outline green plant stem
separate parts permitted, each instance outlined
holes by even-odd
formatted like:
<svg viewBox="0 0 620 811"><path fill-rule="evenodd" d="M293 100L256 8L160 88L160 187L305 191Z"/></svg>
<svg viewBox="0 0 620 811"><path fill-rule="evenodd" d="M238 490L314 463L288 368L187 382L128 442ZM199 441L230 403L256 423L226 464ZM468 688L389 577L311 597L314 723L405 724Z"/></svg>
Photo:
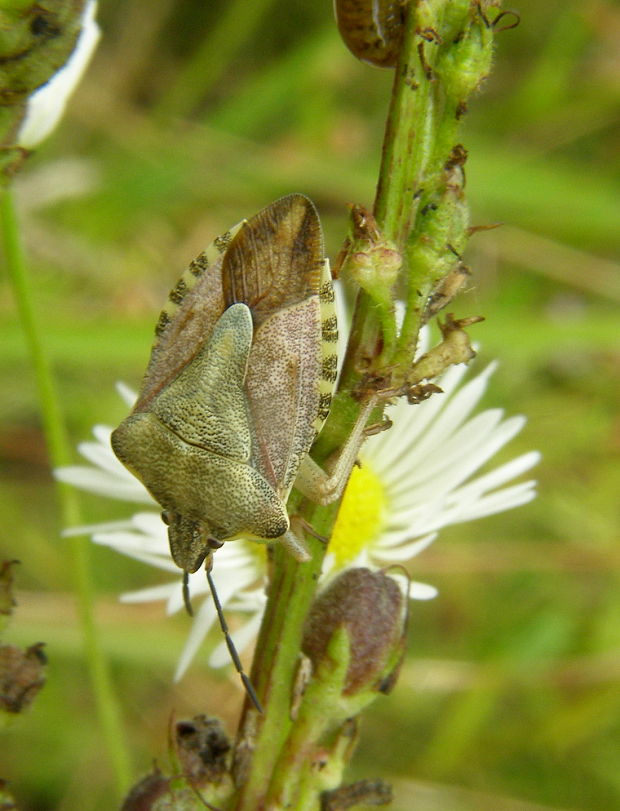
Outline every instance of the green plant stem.
<svg viewBox="0 0 620 811"><path fill-rule="evenodd" d="M399 249L404 248L409 235L422 173L432 146L434 111L432 104L432 92L428 78L424 73L417 48L415 4L409 4L402 49L396 70L387 121L374 206L374 214L383 236L395 242Z"/></svg>
<svg viewBox="0 0 620 811"><path fill-rule="evenodd" d="M315 594L325 552L325 544L311 536L307 541L312 557L309 562L298 563L278 544L273 549L273 573L269 584L268 599L257 643L251 678L265 712L261 717L247 700L238 734L235 773L236 781L241 787L235 811L255 811L264 799L283 745L291 728L290 707L305 619ZM318 533L330 528L336 513L335 505L325 508L312 507L312 513L306 516Z"/></svg>
<svg viewBox="0 0 620 811"><path fill-rule="evenodd" d="M325 426L311 454L320 465L343 445L360 411L360 401L383 385L383 379L397 386L408 380L429 293L456 261L451 245L459 251L466 240L466 209L462 194L462 175L458 176L458 155L452 158L458 124L468 96L482 82L490 64L492 33L480 7L465 0L430 0L407 4L403 43L395 75L373 215L382 238L392 243L403 258L399 293L408 305L399 339L394 339L393 312L371 286L359 291L338 391ZM284 794L287 804L296 790L296 781L277 769L296 768L292 760L305 751L304 732L291 731L290 710L304 623L315 591L325 550L315 539L309 543L313 558L309 563L297 564L279 547L273 552L273 572L251 677L266 713L262 718L246 701L237 739L235 779L240 788L236 811L276 808ZM330 538L339 504L320 509L298 499L289 501L289 514L298 513L320 534ZM314 806L304 782L304 808L318 808L318 795ZM287 762L287 738L293 745ZM350 255L358 244L346 243Z"/></svg>
<svg viewBox="0 0 620 811"><path fill-rule="evenodd" d="M237 739L236 781L240 788L236 811L255 811L263 806L271 782L274 778L274 771L291 728L290 706L304 623L315 592L325 551L324 545L313 539L308 539L313 557L310 562L299 564L276 545L267 604L257 643L252 672L252 680L265 711L263 718L246 702ZM382 226L389 222L389 238L399 233L403 245L410 214L405 200L412 201L410 186L412 167L419 158L417 142L412 137L417 104L411 85L398 78L398 71L385 139L382 175L377 194ZM339 394L335 399L330 416L312 455L320 464L341 444L354 423L360 406L349 394L361 375L353 360L345 370ZM374 305L362 292L358 299L351 340L354 349L346 356L351 359L362 344L374 352L377 333L372 318L367 318ZM329 537L340 505L318 508L304 503L288 505L300 512L319 534Z"/></svg>
<svg viewBox="0 0 620 811"><path fill-rule="evenodd" d="M342 701L342 693L350 660L350 641L344 628L340 626L330 644L328 659L313 674L313 678L307 686L297 712L297 716L274 770L266 803L266 808L293 808L306 811L316 808L316 795L321 791L339 784L341 775L337 762L325 763L325 769L317 770L317 764L327 753L329 738L333 739L331 749L338 736L338 732L354 702Z"/></svg>
<svg viewBox="0 0 620 811"><path fill-rule="evenodd" d="M51 464L55 467L69 463L70 449L53 374L34 307L32 291L22 246L12 190L6 187L0 193L0 215L6 264L33 367L43 422L43 428ZM108 665L104 656L94 615L94 594L90 558L90 545L79 538L71 538L68 543L71 557L79 620L81 625L88 668L103 734L113 768L120 798L130 781L131 775L129 756L126 748L119 708L112 686ZM65 527L80 524L79 508L75 492L68 486L58 483L57 488L61 522Z"/></svg>
<svg viewBox="0 0 620 811"><path fill-rule="evenodd" d="M417 49L415 3L407 6L405 29L399 63L396 69L385 131L379 177L374 204L374 214L383 237L394 242L396 248L404 253L416 202L415 193L419 186L423 168L430 154L429 134L432 117L430 83L424 73ZM381 323L376 303L361 289L357 296L346 355L344 359L339 390L334 399L329 419L322 432L316 447L319 454L327 456L342 445L357 413L356 405L349 394L359 382L361 373L371 359L378 357L382 349L385 329L391 336L394 326L392 316Z"/></svg>

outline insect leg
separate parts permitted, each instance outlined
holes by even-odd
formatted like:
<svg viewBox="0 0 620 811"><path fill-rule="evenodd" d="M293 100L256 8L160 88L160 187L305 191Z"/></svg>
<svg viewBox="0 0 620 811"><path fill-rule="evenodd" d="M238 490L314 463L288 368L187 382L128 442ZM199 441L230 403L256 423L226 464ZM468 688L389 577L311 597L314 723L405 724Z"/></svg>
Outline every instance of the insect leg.
<svg viewBox="0 0 620 811"><path fill-rule="evenodd" d="M328 504L336 500L342 493L347 482L361 445L365 438L365 428L368 420L379 399L377 395L373 395L362 407L351 434L339 452L338 456L330 471L326 473L308 454L303 458L296 481L294 486L304 495L316 503L321 504Z"/></svg>
<svg viewBox="0 0 620 811"><path fill-rule="evenodd" d="M293 558L299 562L305 562L311 559L311 556L306 545L301 536L297 534L290 528L285 534L278 539L278 542L282 543L285 549L291 554Z"/></svg>

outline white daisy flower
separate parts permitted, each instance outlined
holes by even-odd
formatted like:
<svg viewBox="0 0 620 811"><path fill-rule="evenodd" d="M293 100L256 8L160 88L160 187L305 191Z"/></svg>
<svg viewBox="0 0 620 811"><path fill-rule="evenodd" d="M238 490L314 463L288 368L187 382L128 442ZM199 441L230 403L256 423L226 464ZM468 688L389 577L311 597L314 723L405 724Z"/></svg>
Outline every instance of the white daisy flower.
<svg viewBox="0 0 620 811"><path fill-rule="evenodd" d="M323 571L324 582L345 568L365 566L372 568L408 561L432 543L441 528L524 505L535 497L535 480L508 484L539 462L540 454L534 450L488 472L475 475L526 424L523 416L504 418L502 409L491 409L469 417L484 392L496 364L491 364L480 374L461 387L466 366L451 367L437 382L444 391L413 407L402 399L388 411L394 427L367 440L359 455L362 466L353 470L333 533ZM82 443L78 450L93 466L72 466L56 470L57 478L81 488L123 500L152 505L153 511L137 513L127 520L69 530L71 534L91 534L93 540L176 575L172 582L120 596L124 602L166 601L169 615L183 608L179 571L170 556L166 528L160 518L160 509L143 487L113 455L109 441L111 428L95 426L95 442ZM255 638L264 608L264 546L243 540L225 543L215 556L215 574L222 607L250 615L248 620L231 634L236 647L241 651ZM196 614L174 677L180 680L217 617L203 571L190 575L189 586L192 603L206 595ZM413 581L408 589L410 599L427 600L437 595L435 587ZM230 661L224 640L212 652L209 664L217 668ZM129 405L135 396L125 387L118 387Z"/></svg>
<svg viewBox="0 0 620 811"><path fill-rule="evenodd" d="M74 48L67 61L48 81L28 97L25 116L20 125L16 139L18 145L29 150L33 149L53 131L63 114L67 102L84 73L100 37L100 30L95 20L97 0L87 0L82 15L82 26Z"/></svg>

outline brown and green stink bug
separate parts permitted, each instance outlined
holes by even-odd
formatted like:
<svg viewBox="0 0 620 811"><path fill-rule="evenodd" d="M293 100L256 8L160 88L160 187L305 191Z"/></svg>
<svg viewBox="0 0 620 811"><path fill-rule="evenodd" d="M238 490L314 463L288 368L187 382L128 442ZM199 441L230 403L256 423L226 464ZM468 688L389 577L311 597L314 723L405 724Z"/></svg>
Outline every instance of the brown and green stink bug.
<svg viewBox="0 0 620 811"><path fill-rule="evenodd" d="M137 403L131 413L112 434L112 448L120 460L139 478L162 507L173 559L184 572L184 590L189 611L187 579L206 560L207 574L224 634L228 631L210 576L213 552L226 541L242 538L284 544L299 561L309 558L304 542L291 530L285 502L293 485L317 502L328 503L341 493L363 437L363 429L374 400L365 405L357 424L329 477L307 454L328 413L337 369L336 345L337 331L333 291L317 212L309 198L294 193L271 204L248 221L243 221L217 240L193 262L172 291L156 328L156 338ZM228 636L230 653L257 708L261 708Z"/></svg>
<svg viewBox="0 0 620 811"><path fill-rule="evenodd" d="M323 257L322 231L316 210L308 198L295 193L277 201L214 242L215 247L195 260L171 293L156 329L157 336L138 400L132 412L111 435L115 455L143 482L162 507L174 560L184 572L194 572L225 541L242 537L262 541L282 541L299 560L308 558L303 542L291 532L285 504L300 467L328 412L336 369L335 343L337 332L329 268ZM310 480L321 476L311 470Z"/></svg>

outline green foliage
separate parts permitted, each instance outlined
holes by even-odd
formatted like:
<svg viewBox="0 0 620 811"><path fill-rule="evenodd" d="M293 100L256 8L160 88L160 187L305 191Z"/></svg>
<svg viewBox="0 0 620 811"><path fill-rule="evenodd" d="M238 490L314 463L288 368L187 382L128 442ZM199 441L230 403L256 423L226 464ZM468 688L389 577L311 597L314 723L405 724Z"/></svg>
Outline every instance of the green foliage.
<svg viewBox="0 0 620 811"><path fill-rule="evenodd" d="M539 500L519 510L450 529L416 561L415 576L438 585L440 597L413 609L408 661L390 698L375 703L366 720L351 779L374 774L396 781L396 808L504 809L573 808L598 810L620 806L619 704L620 593L617 571L618 416L619 201L617 28L620 18L617 5L521 1L521 26L499 35L493 77L470 105L463 132L473 224L506 223L504 227L474 234L465 259L474 276L453 305L457 316L481 312L488 320L471 331L482 346L480 364L496 356L502 363L487 396L488 403L528 415L528 426L508 451L542 450ZM35 272L37 304L59 380L73 439L86 439L94 422L117 423L124 411L112 388L119 377L137 388L156 313L178 272L218 233L245 214L292 190L309 194L321 210L329 255L337 254L348 221L344 202L371 203L391 74L356 62L339 41L328 5L273 0L249 20L251 3L131 1L105 4L100 14L105 39L60 131L29 161L18 180L28 253ZM8 734L3 771L21 808L109 810L112 773L100 757L101 744L82 668L82 655L43 444L33 385L14 308L3 276L0 288L1 436L3 556L20 559L17 608L7 640L24 646L44 639L49 657L48 683L26 718ZM112 662L132 746L141 771L149 770L154 750L165 760L167 718L194 712L206 678L222 718L233 719L239 699L235 679L206 670L204 653L179 686L169 680L189 626L186 618L165 619L159 607L117 606L117 592L162 581L155 574L106 550L94 549L104 643ZM130 506L84 497L86 520L112 520L129 514ZM216 48L223 29L238 37ZM200 66L206 52L211 54L205 77Z"/></svg>

